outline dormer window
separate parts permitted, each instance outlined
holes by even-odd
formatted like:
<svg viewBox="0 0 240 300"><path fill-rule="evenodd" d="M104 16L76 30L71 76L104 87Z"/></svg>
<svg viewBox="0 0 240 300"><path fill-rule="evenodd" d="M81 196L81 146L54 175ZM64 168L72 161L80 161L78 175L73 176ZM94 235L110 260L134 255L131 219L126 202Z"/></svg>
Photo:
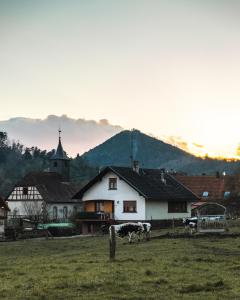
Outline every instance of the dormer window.
<svg viewBox="0 0 240 300"><path fill-rule="evenodd" d="M109 190L116 190L117 188L117 178L109 178Z"/></svg>
<svg viewBox="0 0 240 300"><path fill-rule="evenodd" d="M224 199L226 199L230 197L230 191L225 191L224 194Z"/></svg>
<svg viewBox="0 0 240 300"><path fill-rule="evenodd" d="M28 187L23 187L23 195L28 195Z"/></svg>
<svg viewBox="0 0 240 300"><path fill-rule="evenodd" d="M204 191L202 195L204 197L208 197L209 196L209 192L208 191Z"/></svg>

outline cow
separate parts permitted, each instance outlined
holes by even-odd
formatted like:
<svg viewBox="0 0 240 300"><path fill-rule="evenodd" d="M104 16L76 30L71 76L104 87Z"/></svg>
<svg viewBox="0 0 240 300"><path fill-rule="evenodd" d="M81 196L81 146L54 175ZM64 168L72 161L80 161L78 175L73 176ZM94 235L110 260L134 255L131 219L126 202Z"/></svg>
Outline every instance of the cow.
<svg viewBox="0 0 240 300"><path fill-rule="evenodd" d="M148 240L150 239L151 229L151 225L150 223L146 223L138 222L138 225L139 223L142 227L142 232L145 236L147 241Z"/></svg>
<svg viewBox="0 0 240 300"><path fill-rule="evenodd" d="M137 223L125 223L117 225L112 225L114 228L116 235L121 238L128 236L128 240L131 244L134 234L137 235L139 241L142 234L146 234L146 237L149 237L151 226L151 224L149 223L145 223L139 222Z"/></svg>
<svg viewBox="0 0 240 300"><path fill-rule="evenodd" d="M197 231L198 218L197 217L193 217L191 218L183 218L183 223L185 227L185 229L191 230L190 231L191 235L192 233Z"/></svg>

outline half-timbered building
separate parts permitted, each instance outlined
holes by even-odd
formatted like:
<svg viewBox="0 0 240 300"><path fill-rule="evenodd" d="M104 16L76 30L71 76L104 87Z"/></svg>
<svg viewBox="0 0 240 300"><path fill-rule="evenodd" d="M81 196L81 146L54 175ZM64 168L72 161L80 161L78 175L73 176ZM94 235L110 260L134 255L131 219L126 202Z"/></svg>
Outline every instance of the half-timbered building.
<svg viewBox="0 0 240 300"><path fill-rule="evenodd" d="M11 212L11 216L27 216L44 217L50 219L67 219L78 210L78 201L71 198L77 191L76 186L71 183L69 177L70 160L63 149L60 135L57 149L50 160L50 170L46 172L33 172L29 173L16 184L8 197L8 201Z"/></svg>

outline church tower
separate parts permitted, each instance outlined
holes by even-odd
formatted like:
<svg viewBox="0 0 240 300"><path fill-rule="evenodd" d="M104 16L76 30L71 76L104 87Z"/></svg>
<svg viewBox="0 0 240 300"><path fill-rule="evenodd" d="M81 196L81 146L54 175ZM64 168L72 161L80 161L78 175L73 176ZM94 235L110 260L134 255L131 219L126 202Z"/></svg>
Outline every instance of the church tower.
<svg viewBox="0 0 240 300"><path fill-rule="evenodd" d="M63 181L68 182L70 181L70 160L67 155L62 146L61 139L61 130L59 130L59 141L57 149L54 154L50 159L50 172L55 172L61 175Z"/></svg>

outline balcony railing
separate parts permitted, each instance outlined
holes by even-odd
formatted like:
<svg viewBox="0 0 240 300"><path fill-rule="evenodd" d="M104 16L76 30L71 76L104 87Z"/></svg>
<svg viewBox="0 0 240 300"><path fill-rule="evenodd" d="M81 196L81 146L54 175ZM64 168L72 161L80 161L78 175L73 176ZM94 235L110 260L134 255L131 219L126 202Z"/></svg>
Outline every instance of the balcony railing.
<svg viewBox="0 0 240 300"><path fill-rule="evenodd" d="M77 214L76 219L87 220L107 220L114 219L114 215L113 213L97 212L80 212L78 213Z"/></svg>

